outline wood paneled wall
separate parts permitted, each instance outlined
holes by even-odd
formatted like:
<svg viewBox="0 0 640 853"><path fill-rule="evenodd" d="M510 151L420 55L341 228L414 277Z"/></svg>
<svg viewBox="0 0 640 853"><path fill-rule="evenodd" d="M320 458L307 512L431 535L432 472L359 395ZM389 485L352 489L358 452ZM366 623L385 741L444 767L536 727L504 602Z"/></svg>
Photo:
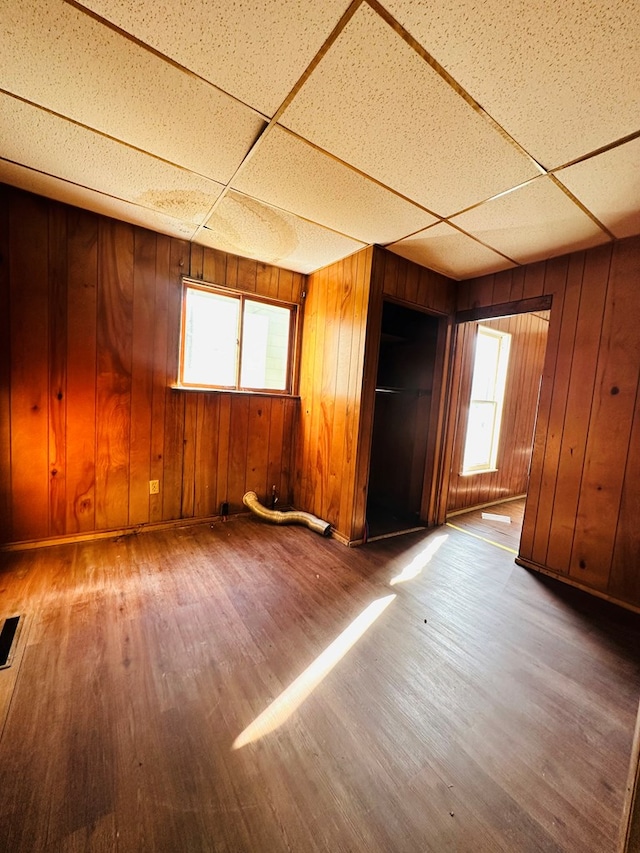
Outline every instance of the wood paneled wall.
<svg viewBox="0 0 640 853"><path fill-rule="evenodd" d="M356 469L361 411L362 379L373 249L369 247L309 276L304 313L304 323L300 365L300 387L301 409L297 472L298 476L294 497L294 505L329 521L343 538L352 539Z"/></svg>
<svg viewBox="0 0 640 853"><path fill-rule="evenodd" d="M552 294L553 300L530 479L519 558L522 563L562 577L624 603L640 607L640 353L640 238L632 238L609 245L464 283L459 290L459 309L490 305L542 294Z"/></svg>
<svg viewBox="0 0 640 853"><path fill-rule="evenodd" d="M377 247L369 247L348 258L309 276L304 322L300 380L301 416L298 452L298 478L294 498L295 505L331 522L341 537L351 542L361 541L364 533L382 304L384 296L401 303L445 315L454 311L455 283ZM440 395L443 381L440 376L433 395ZM444 336L440 352L443 360Z"/></svg>
<svg viewBox="0 0 640 853"><path fill-rule="evenodd" d="M282 503L291 501L294 437L299 401L292 398L174 390L169 386L176 380L182 274L298 303L306 277L157 234L0 185L0 543L38 540L218 514L221 501L229 501L231 512L241 509L244 490L253 489L264 498L275 483ZM149 479L160 480L160 494L149 496Z"/></svg>
<svg viewBox="0 0 640 853"><path fill-rule="evenodd" d="M383 301L389 299L417 310L421 310L442 318L436 348L426 454L425 472L422 493L421 519L428 524L441 523L444 519L445 508L441 493L443 449L448 359L453 315L456 297L456 282L381 248L376 247L372 272L372 284L367 339L366 366L363 381L363 419L359 463L357 474L358 492L354 533L361 538L365 528L367 491L371 449Z"/></svg>
<svg viewBox="0 0 640 853"><path fill-rule="evenodd" d="M537 315L526 313L503 318L482 321L482 325L512 334L496 471L461 475L475 351L474 346L477 323L465 323L458 326L453 367L454 386L451 401L452 411L456 413L455 432L447 506L449 512L473 507L526 493L539 388L542 373L549 322Z"/></svg>

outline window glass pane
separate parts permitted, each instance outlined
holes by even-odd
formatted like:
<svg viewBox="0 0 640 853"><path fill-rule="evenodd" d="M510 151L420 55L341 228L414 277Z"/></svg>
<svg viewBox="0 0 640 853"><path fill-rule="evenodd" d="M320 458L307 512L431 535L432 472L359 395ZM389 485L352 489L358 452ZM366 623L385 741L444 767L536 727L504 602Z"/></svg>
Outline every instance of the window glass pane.
<svg viewBox="0 0 640 853"><path fill-rule="evenodd" d="M500 338L483 332L480 328L476 340L476 348L474 370L471 397L475 400L494 400L496 395L496 377L500 347Z"/></svg>
<svg viewBox="0 0 640 853"><path fill-rule="evenodd" d="M464 455L463 470L469 470L477 468L487 468L491 467L493 439L495 422L496 404L492 402L471 401L470 405Z"/></svg>
<svg viewBox="0 0 640 853"><path fill-rule="evenodd" d="M240 303L238 299L189 287L186 292L185 342L184 347L183 382L193 384L235 386L236 378L238 318Z"/></svg>
<svg viewBox="0 0 640 853"><path fill-rule="evenodd" d="M481 470L490 470L496 467L510 345L510 334L478 325L477 333L468 420L463 459L463 473L477 472Z"/></svg>
<svg viewBox="0 0 640 853"><path fill-rule="evenodd" d="M287 389L287 369L289 346L290 319L291 313L288 308L266 304L246 299L244 306L243 331L243 343L241 363L241 386L245 388L283 390Z"/></svg>

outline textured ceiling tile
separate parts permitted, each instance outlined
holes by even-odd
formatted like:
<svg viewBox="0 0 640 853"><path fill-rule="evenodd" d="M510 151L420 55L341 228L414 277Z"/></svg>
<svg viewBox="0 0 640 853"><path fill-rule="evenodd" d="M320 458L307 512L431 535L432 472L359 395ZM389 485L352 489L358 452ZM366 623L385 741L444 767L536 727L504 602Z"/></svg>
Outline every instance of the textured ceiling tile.
<svg viewBox="0 0 640 853"><path fill-rule="evenodd" d="M228 252L305 273L313 271L346 256L363 247L363 243L351 239L235 192L229 192L222 200L205 227L198 232L195 241Z"/></svg>
<svg viewBox="0 0 640 853"><path fill-rule="evenodd" d="M530 160L521 154L472 108L368 6L362 6L309 78L282 117L282 123L304 137L441 216L449 215L539 174Z"/></svg>
<svg viewBox="0 0 640 853"><path fill-rule="evenodd" d="M206 83L175 67L71 6L56 0L12 3L0 32L0 53L2 57L1 88L104 133L218 181L227 182L253 143L265 123L258 114Z"/></svg>
<svg viewBox="0 0 640 853"><path fill-rule="evenodd" d="M411 237L386 247L391 251L418 264L442 273L455 279L462 279L495 272L514 267L514 264L452 227L446 223L439 223Z"/></svg>
<svg viewBox="0 0 640 853"><path fill-rule="evenodd" d="M557 2L534 0L530 2L494 0L385 0L384 5L397 19L484 108L548 170L638 130L640 110L640 64L637 51L640 40L640 0L564 0Z"/></svg>
<svg viewBox="0 0 640 853"><path fill-rule="evenodd" d="M0 125L3 129L0 145L0 157L109 195L147 207L189 223L202 224L222 189L221 185L161 161L6 95L0 95Z"/></svg>
<svg viewBox="0 0 640 853"><path fill-rule="evenodd" d="M298 0L234 0L211 0L207 2L178 2L170 0L85 0L85 6L224 90L269 116L275 112L331 32L348 6L350 0L323 0L319 2L302 2Z"/></svg>
<svg viewBox="0 0 640 853"><path fill-rule="evenodd" d="M557 178L605 225L619 238L640 234L640 138L631 142L561 171L557 173Z"/></svg>
<svg viewBox="0 0 640 853"><path fill-rule="evenodd" d="M340 163L279 127L275 127L260 143L255 154L233 182L233 186L247 194L367 243L387 243L421 229L436 221L434 217Z"/></svg>
<svg viewBox="0 0 640 853"><path fill-rule="evenodd" d="M0 181L36 194L136 225L167 235L189 240L196 229L196 225L190 225L182 221L152 210L99 193L26 168L26 167L0 160Z"/></svg>
<svg viewBox="0 0 640 853"><path fill-rule="evenodd" d="M520 263L527 263L595 246L605 242L609 239L603 231L547 177L542 177L525 186L451 219L454 223L470 234L507 255Z"/></svg>

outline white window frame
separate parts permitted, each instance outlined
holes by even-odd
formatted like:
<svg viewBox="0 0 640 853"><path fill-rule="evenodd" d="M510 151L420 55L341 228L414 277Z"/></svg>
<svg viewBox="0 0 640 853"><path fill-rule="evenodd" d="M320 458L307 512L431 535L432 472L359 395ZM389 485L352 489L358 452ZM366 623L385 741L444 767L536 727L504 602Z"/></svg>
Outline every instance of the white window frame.
<svg viewBox="0 0 640 853"><path fill-rule="evenodd" d="M294 355L297 338L298 304L273 299L251 292L236 290L204 281L184 277L182 281L181 324L177 387L194 390L212 390L288 396L293 394ZM235 383L227 385L201 382L192 382L185 380L185 350L187 338L187 295L190 290L198 290L237 300L239 305L238 318L238 325L235 342ZM284 389L241 385L245 306L247 302L259 303L289 310L289 333L287 351L287 358Z"/></svg>
<svg viewBox="0 0 640 853"><path fill-rule="evenodd" d="M476 333L470 395L462 457L462 475L491 472L497 470L497 460L500 440L506 383L509 361L511 338L511 334L478 323ZM491 437L489 453L483 462L474 464L467 463L469 448L472 444L472 438L469 432L472 426L471 412L474 403L479 403L483 405L491 404L493 408L493 416L491 420ZM474 396L474 387L480 386L480 381L476 382L476 372L479 367L477 359L478 349L477 345L479 337L484 335L498 340L499 344L497 357L493 365L493 372L492 377L493 393L489 398Z"/></svg>

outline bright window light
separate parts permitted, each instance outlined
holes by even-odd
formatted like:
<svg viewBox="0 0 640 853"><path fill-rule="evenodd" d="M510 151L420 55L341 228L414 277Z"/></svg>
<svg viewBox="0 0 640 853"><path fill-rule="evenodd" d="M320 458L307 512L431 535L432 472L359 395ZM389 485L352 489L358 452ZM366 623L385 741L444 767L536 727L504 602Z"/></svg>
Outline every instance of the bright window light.
<svg viewBox="0 0 640 853"><path fill-rule="evenodd" d="M498 450L511 338L510 334L479 325L477 329L475 356L463 460L463 474L492 470L496 468Z"/></svg>
<svg viewBox="0 0 640 853"><path fill-rule="evenodd" d="M181 353L179 381L181 385L193 387L286 392L291 391L291 357L295 307L266 300L250 298L234 291L225 292L199 283L184 281Z"/></svg>

